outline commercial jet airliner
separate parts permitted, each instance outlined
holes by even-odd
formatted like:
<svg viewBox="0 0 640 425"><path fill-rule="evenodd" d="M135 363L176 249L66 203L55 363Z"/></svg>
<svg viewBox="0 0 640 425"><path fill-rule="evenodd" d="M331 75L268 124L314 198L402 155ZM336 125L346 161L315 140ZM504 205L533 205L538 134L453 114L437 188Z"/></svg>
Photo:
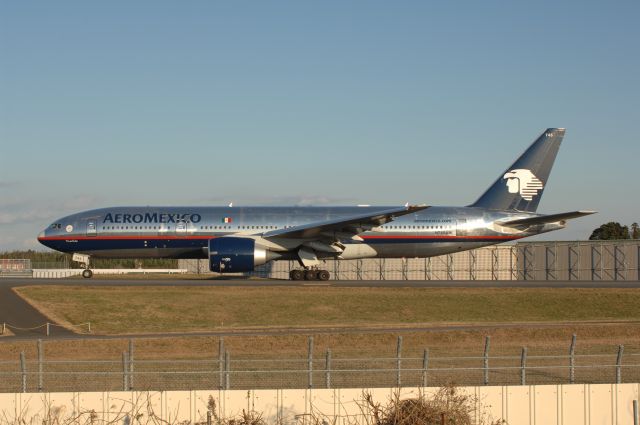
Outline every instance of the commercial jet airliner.
<svg viewBox="0 0 640 425"><path fill-rule="evenodd" d="M251 272L257 266L276 260L297 260L301 267L290 272L291 280L328 280L331 274L322 268L323 260L338 259L429 257L505 242L564 228L567 220L595 213L591 211L576 211L546 215L536 213L565 130L561 128L548 128L471 206L451 207L419 205L389 206L301 207L145 207L117 207L92 210L70 215L57 220L38 235L38 240L47 247L67 253L74 253L73 259L84 264L83 277L91 278L90 257L129 258L208 258L211 271L221 273Z"/></svg>

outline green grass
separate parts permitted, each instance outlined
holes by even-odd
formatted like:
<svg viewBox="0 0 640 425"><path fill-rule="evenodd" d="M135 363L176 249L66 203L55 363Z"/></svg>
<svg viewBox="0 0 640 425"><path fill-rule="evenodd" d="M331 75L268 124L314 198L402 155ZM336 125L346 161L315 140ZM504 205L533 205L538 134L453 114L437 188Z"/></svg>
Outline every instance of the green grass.
<svg viewBox="0 0 640 425"><path fill-rule="evenodd" d="M17 288L18 293L51 317L69 323L91 322L94 332L105 334L144 332L166 332L208 330L222 327L356 325L404 324L442 322L582 321L610 319L617 320L640 320L640 289L491 289L487 288L443 289L407 288L353 288L309 287L305 288L273 287L260 288L167 286L151 287L95 287L35 286Z"/></svg>

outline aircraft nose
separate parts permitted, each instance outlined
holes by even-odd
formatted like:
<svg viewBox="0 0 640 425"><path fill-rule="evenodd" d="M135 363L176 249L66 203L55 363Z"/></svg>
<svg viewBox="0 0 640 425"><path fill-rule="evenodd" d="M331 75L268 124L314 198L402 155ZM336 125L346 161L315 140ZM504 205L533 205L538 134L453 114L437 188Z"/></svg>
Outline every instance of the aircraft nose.
<svg viewBox="0 0 640 425"><path fill-rule="evenodd" d="M42 231L38 234L38 237L37 237L40 242L45 236L45 232L44 230Z"/></svg>

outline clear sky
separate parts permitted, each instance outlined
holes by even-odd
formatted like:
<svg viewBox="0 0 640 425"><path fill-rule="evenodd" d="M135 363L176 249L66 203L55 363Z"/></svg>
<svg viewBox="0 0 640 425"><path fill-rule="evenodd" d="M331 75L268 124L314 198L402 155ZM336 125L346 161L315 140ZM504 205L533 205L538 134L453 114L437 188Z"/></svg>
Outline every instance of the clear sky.
<svg viewBox="0 0 640 425"><path fill-rule="evenodd" d="M547 235L546 239L587 239L592 229L605 221L640 222L638 188L640 101L640 1L431 2L427 1L264 1L153 1L78 1L0 1L0 250L39 247L35 235L57 217L84 209L117 205L247 205L400 204L463 205L473 202L514 159L547 127L567 127L567 133L538 211L550 213L584 209L597 209L600 214L572 222L568 229Z"/></svg>

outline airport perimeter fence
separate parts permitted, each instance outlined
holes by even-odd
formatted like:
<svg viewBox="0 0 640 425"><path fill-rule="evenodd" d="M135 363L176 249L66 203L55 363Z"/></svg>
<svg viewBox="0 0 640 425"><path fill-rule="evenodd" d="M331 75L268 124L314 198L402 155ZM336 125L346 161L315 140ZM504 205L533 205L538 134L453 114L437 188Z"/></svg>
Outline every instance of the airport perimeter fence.
<svg viewBox="0 0 640 425"><path fill-rule="evenodd" d="M26 259L0 259L0 277L26 277L31 276L32 272L32 265L30 260Z"/></svg>
<svg viewBox="0 0 640 425"><path fill-rule="evenodd" d="M619 240L615 241L576 241L524 242L486 247L428 258L329 260L322 262L321 267L329 271L333 280L532 280L543 281L566 280L601 281L632 281L640 279L640 240ZM289 271L300 266L296 261L275 261L259 267L247 275L264 278L289 279ZM198 274L210 273L208 260L179 260L179 267Z"/></svg>
<svg viewBox="0 0 640 425"><path fill-rule="evenodd" d="M491 355L489 336L485 341L484 352L463 356L432 355L427 348L420 353L403 353L402 337L398 337L395 356L359 357L337 355L329 349L323 352L314 351L313 337L309 337L307 355L296 358L256 358L247 356L236 358L224 347L224 338L220 339L218 351L208 359L190 360L165 359L159 360L135 359L133 341L120 358L99 360L45 360L42 340L38 341L37 357L28 359L23 351L15 361L0 361L0 392L57 392L147 390L247 389L358 388L404 387L456 385L467 386L490 385L525 385L587 383L625 383L640 382L640 352L625 353L623 345L606 353L577 354L575 335L565 354L537 349L531 352L524 346L518 355Z"/></svg>
<svg viewBox="0 0 640 425"><path fill-rule="evenodd" d="M634 281L640 279L640 240L621 240L617 241L575 241L525 242L487 247L427 258L328 260L321 265L330 272L332 280L525 280L548 281L560 280L603 281ZM78 269L71 270L66 262L53 263L33 262L26 260L0 260L0 277L68 277L69 272L77 273ZM246 275L265 278L289 279L289 271L300 267L296 261L273 261ZM178 260L178 269L182 272L201 274L210 273L208 260ZM165 270L154 270L154 272L168 272Z"/></svg>

